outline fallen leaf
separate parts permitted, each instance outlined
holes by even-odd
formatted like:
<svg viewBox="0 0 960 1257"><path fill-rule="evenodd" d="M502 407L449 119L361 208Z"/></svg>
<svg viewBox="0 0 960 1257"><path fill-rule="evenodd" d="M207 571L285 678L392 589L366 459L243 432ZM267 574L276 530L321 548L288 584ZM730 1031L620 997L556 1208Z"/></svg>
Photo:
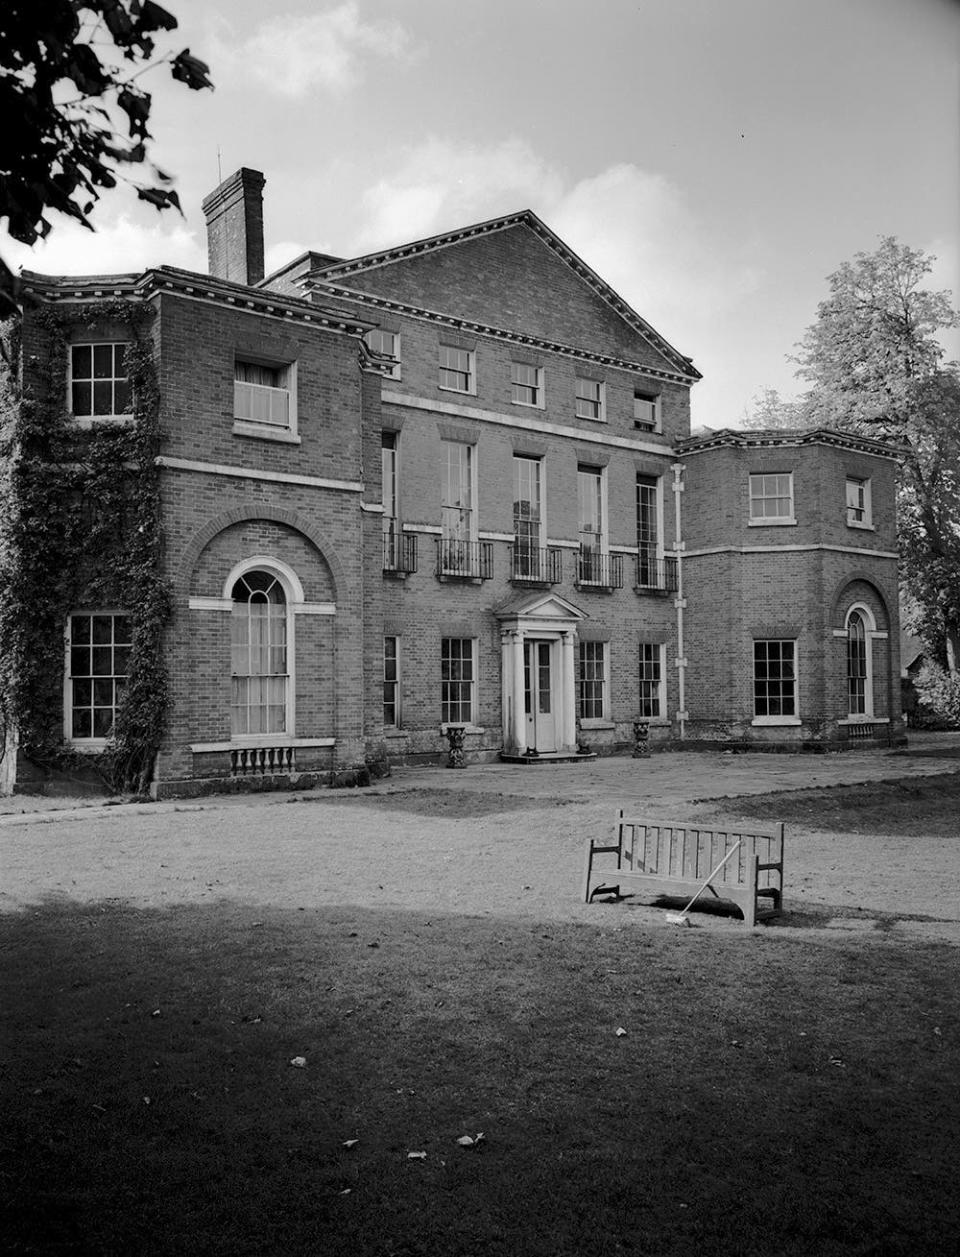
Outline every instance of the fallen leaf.
<svg viewBox="0 0 960 1257"><path fill-rule="evenodd" d="M344 1141L342 1146L348 1149L350 1149L357 1145L359 1141L358 1139L351 1139Z"/></svg>
<svg viewBox="0 0 960 1257"><path fill-rule="evenodd" d="M617 1037L621 1037L626 1035L627 1033L626 1029L622 1027L618 1027L615 1033Z"/></svg>
<svg viewBox="0 0 960 1257"><path fill-rule="evenodd" d="M156 1008L151 1014L152 1017L158 1017L162 1014L160 1008Z"/></svg>
<svg viewBox="0 0 960 1257"><path fill-rule="evenodd" d="M418 1159L422 1160L427 1158L427 1154L426 1151L411 1151L407 1153L408 1159Z"/></svg>
<svg viewBox="0 0 960 1257"><path fill-rule="evenodd" d="M299 1068L305 1067L306 1063L306 1058L302 1056L296 1056L290 1060L290 1065Z"/></svg>
<svg viewBox="0 0 960 1257"><path fill-rule="evenodd" d="M379 942L373 941L367 944L368 948L379 948Z"/></svg>

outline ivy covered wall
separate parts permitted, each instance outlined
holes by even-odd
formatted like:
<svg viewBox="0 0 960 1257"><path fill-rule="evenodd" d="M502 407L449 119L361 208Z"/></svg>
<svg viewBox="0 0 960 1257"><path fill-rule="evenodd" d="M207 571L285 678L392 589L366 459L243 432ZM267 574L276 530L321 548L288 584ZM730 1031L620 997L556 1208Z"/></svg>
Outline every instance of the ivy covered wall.
<svg viewBox="0 0 960 1257"><path fill-rule="evenodd" d="M12 753L10 737L15 730L20 756L41 770L64 771L94 767L110 790L146 791L170 702L162 642L172 603L163 572L163 549L157 457L161 441L152 308L140 303L114 300L70 306L33 305L0 329L0 729L8 758ZM133 632L129 669L114 727L105 749L94 754L79 753L66 743L64 726L65 629L71 612L109 608L132 618ZM128 370L133 392L133 422L110 421L83 428L69 414L67 380L70 342L112 338L128 342Z"/></svg>

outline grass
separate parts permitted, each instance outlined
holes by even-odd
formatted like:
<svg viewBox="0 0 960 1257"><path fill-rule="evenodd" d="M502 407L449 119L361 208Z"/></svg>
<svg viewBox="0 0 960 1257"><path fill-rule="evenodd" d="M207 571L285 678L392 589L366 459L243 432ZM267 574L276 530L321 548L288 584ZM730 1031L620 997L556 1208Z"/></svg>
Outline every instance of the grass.
<svg viewBox="0 0 960 1257"><path fill-rule="evenodd" d="M840 785L719 800L724 809L739 816L773 820L831 833L894 834L909 837L960 836L960 773L935 774L850 785Z"/></svg>
<svg viewBox="0 0 960 1257"><path fill-rule="evenodd" d="M611 912L594 927L356 910L263 911L228 905L160 911L54 905L0 919L6 1058L3 1072L5 1249L9 1254L258 1255L561 1257L623 1253L894 1257L953 1252L960 1214L954 1167L960 1131L960 1030L953 949L883 940L814 942L770 934L636 929ZM455 1141L482 1131L475 1149Z"/></svg>

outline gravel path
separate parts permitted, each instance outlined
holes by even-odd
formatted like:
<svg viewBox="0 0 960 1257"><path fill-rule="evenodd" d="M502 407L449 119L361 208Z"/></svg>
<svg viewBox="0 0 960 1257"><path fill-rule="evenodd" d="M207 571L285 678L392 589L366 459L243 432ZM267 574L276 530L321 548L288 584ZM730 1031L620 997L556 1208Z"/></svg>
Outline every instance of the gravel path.
<svg viewBox="0 0 960 1257"><path fill-rule="evenodd" d="M458 772L435 769L402 770L370 791L211 798L195 802L50 808L0 816L0 910L15 911L50 900L126 902L142 908L229 901L302 907L329 905L387 906L428 912L574 920L616 928L663 925L663 910L634 904L586 906L579 901L584 839L609 830L618 806L642 805L644 814L707 821L719 808L705 799L960 769L960 760L881 754L816 756L728 755L686 752L579 765L513 769L484 764ZM769 929L823 936L907 937L960 943L960 838L905 838L894 835L828 835L791 828L787 840L785 898L796 911ZM697 925L706 931L742 929L739 920L697 916Z"/></svg>

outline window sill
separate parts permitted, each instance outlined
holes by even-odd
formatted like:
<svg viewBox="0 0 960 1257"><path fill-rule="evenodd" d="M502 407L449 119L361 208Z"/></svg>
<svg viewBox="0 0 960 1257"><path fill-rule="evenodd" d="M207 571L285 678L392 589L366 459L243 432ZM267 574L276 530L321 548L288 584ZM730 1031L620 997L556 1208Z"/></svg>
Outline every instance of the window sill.
<svg viewBox="0 0 960 1257"><path fill-rule="evenodd" d="M476 389L469 389L461 390L438 384L437 384L438 391L453 393L460 396L476 396Z"/></svg>
<svg viewBox="0 0 960 1257"><path fill-rule="evenodd" d="M545 404L540 402L522 402L512 398L509 404L527 409L545 410Z"/></svg>
<svg viewBox="0 0 960 1257"><path fill-rule="evenodd" d="M854 521L847 519L847 527L853 529L864 531L876 532L875 526L871 523Z"/></svg>
<svg viewBox="0 0 960 1257"><path fill-rule="evenodd" d="M889 718L878 718L871 715L861 714L859 715L850 715L837 721L839 726L886 725L890 723Z"/></svg>
<svg viewBox="0 0 960 1257"><path fill-rule="evenodd" d="M441 723L440 732L444 736L449 728L462 728L465 734L485 734L486 728L473 725L474 724L463 724L459 722L447 722Z"/></svg>
<svg viewBox="0 0 960 1257"><path fill-rule="evenodd" d="M581 728L585 730L614 730L616 726L612 721L607 718L585 718L580 721Z"/></svg>
<svg viewBox="0 0 960 1257"><path fill-rule="evenodd" d="M607 424L607 419L602 416L596 416L576 415L575 418L592 423L600 423Z"/></svg>
<svg viewBox="0 0 960 1257"><path fill-rule="evenodd" d="M107 748L110 740L105 738L95 739L68 739L64 742L70 750L79 754L89 754L91 755L103 753Z"/></svg>
<svg viewBox="0 0 960 1257"><path fill-rule="evenodd" d="M283 735L242 735L232 740L210 743L189 744L189 750L193 753L202 753L221 752L245 749L268 748L307 748L335 746L335 738L300 738Z"/></svg>
<svg viewBox="0 0 960 1257"><path fill-rule="evenodd" d="M749 527L766 527L797 526L797 519L794 517L771 517L759 519L750 518L747 522Z"/></svg>
<svg viewBox="0 0 960 1257"><path fill-rule="evenodd" d="M799 717L791 716L769 716L767 717L754 717L751 721L751 725L755 727L798 727L803 723Z"/></svg>
<svg viewBox="0 0 960 1257"><path fill-rule="evenodd" d="M233 435L270 441L297 445L301 444L301 438L289 429L272 427L235 419L232 430Z"/></svg>
<svg viewBox="0 0 960 1257"><path fill-rule="evenodd" d="M81 429L91 429L105 424L132 427L136 422L135 416L131 414L109 415L73 417L74 425Z"/></svg>

